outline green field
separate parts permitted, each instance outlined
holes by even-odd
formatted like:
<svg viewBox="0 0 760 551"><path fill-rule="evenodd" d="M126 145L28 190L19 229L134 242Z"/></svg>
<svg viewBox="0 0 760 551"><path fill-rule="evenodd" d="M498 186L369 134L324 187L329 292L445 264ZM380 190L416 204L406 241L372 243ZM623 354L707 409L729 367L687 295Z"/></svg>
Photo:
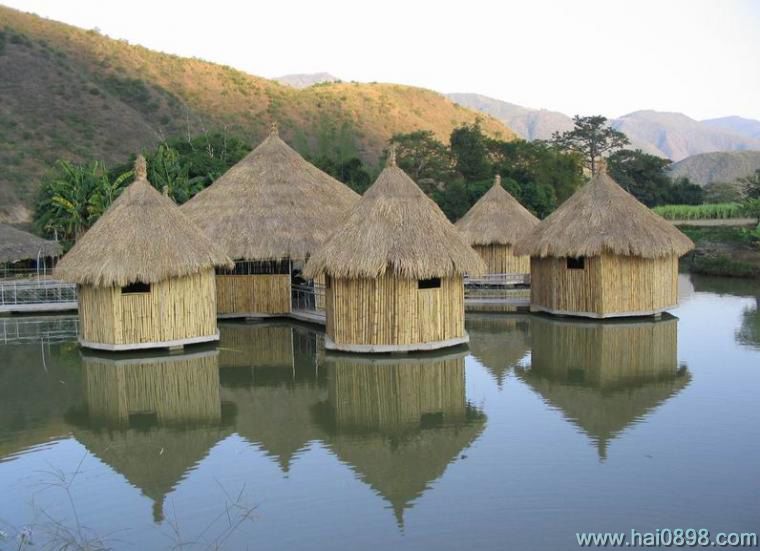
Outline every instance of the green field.
<svg viewBox="0 0 760 551"><path fill-rule="evenodd" d="M671 220L692 220L741 218L743 216L741 203L718 203L716 204L690 205L666 205L658 206L653 208L654 212L666 219Z"/></svg>

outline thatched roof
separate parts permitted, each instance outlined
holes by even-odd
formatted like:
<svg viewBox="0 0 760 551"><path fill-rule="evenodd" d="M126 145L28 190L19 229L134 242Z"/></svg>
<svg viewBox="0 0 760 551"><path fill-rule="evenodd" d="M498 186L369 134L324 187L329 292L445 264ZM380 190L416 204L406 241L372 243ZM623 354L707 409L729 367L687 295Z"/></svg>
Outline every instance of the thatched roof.
<svg viewBox="0 0 760 551"><path fill-rule="evenodd" d="M475 275L485 272L485 266L481 258L465 241L454 225L450 223L438 206L395 164L395 155L391 154L387 166L357 204L349 217L311 258L307 264L304 272L307 277L315 277L323 273L338 278L377 278L388 272L402 278L419 279L450 276L467 273Z"/></svg>
<svg viewBox="0 0 760 551"><path fill-rule="evenodd" d="M501 178L497 174L493 185L471 208L456 224L457 227L470 245L513 245L537 225L540 221L501 186Z"/></svg>
<svg viewBox="0 0 760 551"><path fill-rule="evenodd" d="M140 155L135 163L135 181L118 198L56 266L56 277L80 284L99 286L123 286L135 282L152 283L176 277L188 276L217 265L232 266L232 262L181 212L169 197L158 192L147 180L145 161Z"/></svg>
<svg viewBox="0 0 760 551"><path fill-rule="evenodd" d="M255 149L210 186L182 206L182 210L216 243L232 258L252 260L306 259L332 232L359 198L358 194L309 163L279 137L274 127L272 133Z"/></svg>
<svg viewBox="0 0 760 551"><path fill-rule="evenodd" d="M603 253L650 258L657 258L673 254L681 256L694 247L692 241L671 224L642 204L615 182L605 171L601 170L591 181L579 190L527 235L516 243L515 254L537 257L570 257L595 256Z"/></svg>
<svg viewBox="0 0 760 551"><path fill-rule="evenodd" d="M62 249L59 243L43 239L27 232L22 231L6 224L0 224L0 263L11 263L29 259L36 259L39 257L54 257L58 256L62 253Z"/></svg>

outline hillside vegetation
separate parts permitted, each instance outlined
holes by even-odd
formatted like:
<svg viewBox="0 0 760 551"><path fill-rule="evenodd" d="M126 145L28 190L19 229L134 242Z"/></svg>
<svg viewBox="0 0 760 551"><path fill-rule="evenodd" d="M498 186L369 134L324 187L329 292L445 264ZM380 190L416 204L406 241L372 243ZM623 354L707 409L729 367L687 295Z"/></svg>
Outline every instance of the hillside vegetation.
<svg viewBox="0 0 760 551"><path fill-rule="evenodd" d="M102 35L0 6L0 161L4 169L0 174L0 221L25 222L42 174L58 158L78 161L97 158L109 163L122 161L136 151L153 146L167 138L224 129L254 143L263 138L272 120L278 121L281 135L304 154L319 148L325 135L340 135L344 148L351 148L364 162L375 163L392 134L423 129L432 131L437 138L445 142L454 128L481 119L480 125L486 134L508 140L515 136L502 122L459 106L439 94L425 89L391 84L325 83L299 90L222 65L156 52Z"/></svg>

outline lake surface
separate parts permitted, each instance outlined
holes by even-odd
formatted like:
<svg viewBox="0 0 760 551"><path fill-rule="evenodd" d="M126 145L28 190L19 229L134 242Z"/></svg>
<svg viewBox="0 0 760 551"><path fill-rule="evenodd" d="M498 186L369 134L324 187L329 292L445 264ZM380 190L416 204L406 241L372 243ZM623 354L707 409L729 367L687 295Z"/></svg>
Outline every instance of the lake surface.
<svg viewBox="0 0 760 551"><path fill-rule="evenodd" d="M265 549L577 549L575 532L703 528L716 532L760 530L760 283L681 276L681 306L659 322L580 323L528 315L467 315L471 347L441 355L371 360L354 356L325 354L320 331L296 323L222 324L219 347L193 348L176 355L111 356L79 350L72 336L74 318L0 318L0 532L0 549L17 549L19 532L30 527L36 548L78 543L120 549L204 548Z"/></svg>

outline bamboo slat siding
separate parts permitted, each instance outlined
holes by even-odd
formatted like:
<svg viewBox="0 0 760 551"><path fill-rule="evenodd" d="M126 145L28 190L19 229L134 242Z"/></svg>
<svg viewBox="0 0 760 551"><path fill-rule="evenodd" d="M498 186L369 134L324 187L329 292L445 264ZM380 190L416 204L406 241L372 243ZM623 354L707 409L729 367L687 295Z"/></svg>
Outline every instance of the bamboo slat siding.
<svg viewBox="0 0 760 551"><path fill-rule="evenodd" d="M124 344L157 343L216 334L215 286L213 270L209 269L196 275L163 281L152 285L150 293L122 294L119 287L96 288L89 286L79 286L79 311L81 336L86 341L105 344Z"/></svg>
<svg viewBox="0 0 760 551"><path fill-rule="evenodd" d="M219 314L283 314L291 312L291 283L289 274L264 274L260 275L216 275L217 295L217 309Z"/></svg>
<svg viewBox="0 0 760 551"><path fill-rule="evenodd" d="M257 325L231 324L227 323L221 327L219 344L220 352L220 365L224 367L250 367L261 366L282 367L293 370L294 352L293 327L289 325Z"/></svg>
<svg viewBox="0 0 760 551"><path fill-rule="evenodd" d="M331 359L328 364L328 400L334 412L336 424L343 430L355 429L360 431L373 430L385 431L407 427L418 427L424 414L442 414L446 422L462 422L466 415L464 357L422 361L404 359L396 362L383 360L379 363L359 362L349 357Z"/></svg>
<svg viewBox="0 0 760 551"><path fill-rule="evenodd" d="M645 315L664 310L677 304L677 258L673 256L651 259L623 256L604 255L585 259L585 268L581 270L567 269L565 257L532 258L531 263L531 307L559 313L604 317L618 315Z"/></svg>
<svg viewBox="0 0 760 551"><path fill-rule="evenodd" d="M221 421L221 406L217 352L191 356L167 357L120 361L88 356L83 357L85 395L91 420L113 426L128 426L130 414L154 413L160 425L195 423L217 423Z"/></svg>
<svg viewBox="0 0 760 551"><path fill-rule="evenodd" d="M571 380L572 370L583 369L583 383L602 388L625 387L641 381L652 381L675 376L678 367L677 356L677 319L673 318L654 322L618 323L559 322L538 318L531 319L532 367L559 380Z"/></svg>
<svg viewBox="0 0 760 551"><path fill-rule="evenodd" d="M326 310L327 332L336 344L385 345L413 344L440 341L464 336L464 291L462 277L441 278L441 288L419 289L417 280L398 279L389 275L376 279L329 279L326 291Z"/></svg>
<svg viewBox="0 0 760 551"><path fill-rule="evenodd" d="M530 273L530 256L514 256L510 245L497 245L476 245L472 247L480 254L487 266L487 273Z"/></svg>

